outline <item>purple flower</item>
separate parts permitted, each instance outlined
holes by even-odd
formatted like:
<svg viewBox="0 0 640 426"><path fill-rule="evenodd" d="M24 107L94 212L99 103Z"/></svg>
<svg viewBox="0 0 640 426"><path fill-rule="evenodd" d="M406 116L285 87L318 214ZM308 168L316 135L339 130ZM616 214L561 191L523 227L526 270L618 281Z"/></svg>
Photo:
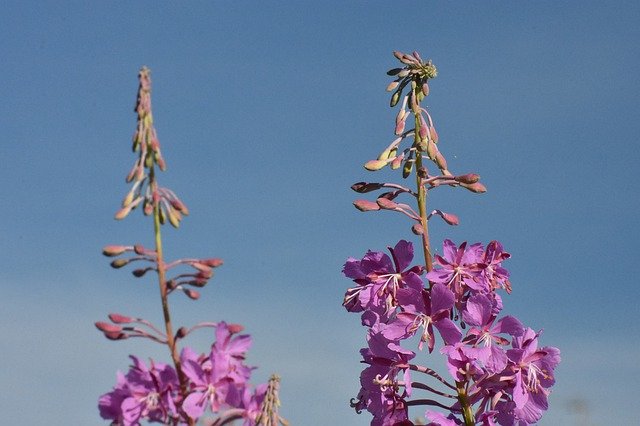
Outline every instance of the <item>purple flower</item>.
<svg viewBox="0 0 640 426"><path fill-rule="evenodd" d="M537 350L537 339L539 334L528 328L522 336L514 339L513 343L514 349L507 351L507 356L512 364L511 369L513 373L514 384L512 396L515 404L514 413L516 417L529 423L536 423L541 417L543 412L548 409L548 400L549 388L555 383L554 370L560 361L560 351L554 347L544 347Z"/></svg>
<svg viewBox="0 0 640 426"><path fill-rule="evenodd" d="M151 362L151 368L149 368L135 356L131 356L133 364L126 376L119 375L117 384L113 391L100 397L99 406L101 416L106 419L111 419L114 423L129 426L139 425L141 419L165 423L171 418L177 417L177 411L173 400L175 396L172 391L178 388L178 381L175 371L169 366L164 364Z"/></svg>
<svg viewBox="0 0 640 426"><path fill-rule="evenodd" d="M437 328L446 344L453 344L461 339L461 332L449 317L450 311L454 303L454 293L444 285L436 283L431 290L425 290L417 291L411 288L402 289L398 290L398 300L400 305L404 310L395 316L382 331L385 337L392 340L405 339L415 334L417 330L422 329L419 346L420 351L424 342L427 342L429 353L433 351L435 341L433 327Z"/></svg>
<svg viewBox="0 0 640 426"><path fill-rule="evenodd" d="M419 289L424 285L419 276L423 271L423 266L414 266L408 269L413 257L413 245L407 241L401 239L394 248L389 247L392 258L381 252L368 251L366 255L360 260L349 258L345 264L343 270L344 275L356 282L358 286L348 289L345 295L343 304L349 312L358 312L369 310L376 312L385 321L397 305L396 297L398 289L408 287ZM370 322L364 325L371 326Z"/></svg>
<svg viewBox="0 0 640 426"><path fill-rule="evenodd" d="M483 248L480 243L474 244L467 248L467 243L463 242L458 248L452 241L447 239L443 244L443 256L435 255L436 264L439 268L433 270L427 274L427 279L433 283L440 283L449 287L455 293L457 301L461 301L464 294L468 288L477 291L486 291L488 288L481 278L481 271L478 266L478 262L482 261Z"/></svg>
<svg viewBox="0 0 640 426"><path fill-rule="evenodd" d="M218 376L227 376L237 383L245 383L249 378L253 369L243 364L246 354L252 343L250 335L242 335L232 336L237 332L238 326L229 326L224 321L219 323L216 328L216 340L211 349L212 359L213 364L218 370Z"/></svg>
<svg viewBox="0 0 640 426"><path fill-rule="evenodd" d="M521 336L524 332L524 328L520 321L511 316L506 316L494 323L496 317L494 313L494 302L487 296L480 293L469 298L462 313L462 317L465 322L472 326L467 333L464 342L473 346L466 351L467 355L472 353L474 358L480 361L490 373L499 373L507 366L507 354L499 345L506 345L510 342L499 334L506 333L512 336Z"/></svg>
<svg viewBox="0 0 640 426"><path fill-rule="evenodd" d="M492 291L503 287L508 293L511 293L511 284L509 280L509 272L501 266L501 262L510 258L510 254L504 251L501 243L494 240L488 244L484 254L483 259L480 263L482 270L482 278Z"/></svg>
<svg viewBox="0 0 640 426"><path fill-rule="evenodd" d="M185 348L182 352L181 356L182 370L185 375L191 382L192 392L187 396L183 402L182 407L185 413L192 419L198 419L205 411L208 406L213 413L217 412L223 407L229 404L238 401L240 396L237 391L232 379L226 374L227 370L217 368L213 354L202 362L197 359L192 351Z"/></svg>
<svg viewBox="0 0 640 426"><path fill-rule="evenodd" d="M451 414L448 417L441 413L429 410L427 410L425 414L426 418L431 421L426 426L455 426L463 424L461 421Z"/></svg>

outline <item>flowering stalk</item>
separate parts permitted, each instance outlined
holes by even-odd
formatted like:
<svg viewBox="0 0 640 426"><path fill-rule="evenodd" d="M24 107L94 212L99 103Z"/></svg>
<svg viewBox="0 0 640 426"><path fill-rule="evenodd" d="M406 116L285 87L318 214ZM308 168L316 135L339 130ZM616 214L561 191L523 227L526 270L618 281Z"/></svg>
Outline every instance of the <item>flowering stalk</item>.
<svg viewBox="0 0 640 426"><path fill-rule="evenodd" d="M275 414L270 425L287 424L273 409L273 400L277 401L278 386L268 384L253 387L248 382L253 367L245 366L244 360L251 343L251 336L238 334L244 329L238 324L203 322L189 328L181 327L174 333L169 304L169 296L178 290L194 301L201 296L195 288L203 288L213 276L213 269L223 264L219 258L185 258L166 263L164 257L161 232L161 225L169 223L176 229L189 210L174 192L159 185L157 178L157 169L164 171L166 167L153 123L150 94L151 90L150 71L144 67L139 74L140 82L136 107L138 125L133 140L133 150L138 153L138 157L127 177L132 186L115 217L121 220L140 205L144 214L153 218L155 250L148 249L139 244L131 246L109 245L102 250L104 255L117 258L110 263L113 268L120 268L135 262L143 262L146 266L131 271L135 277L143 277L148 271L155 271L157 275L164 321L164 332L147 320L119 314L109 314L109 322L97 322L96 327L110 340L122 340L132 337L144 337L168 347L173 366L150 361L148 366L137 357L131 356L133 364L126 375L119 373L117 383L113 390L99 397L99 409L102 417L112 421L112 425L137 426L143 420L171 425L195 425L207 409L217 416L211 424L222 425L242 418L244 426L261 425L260 415L266 410ZM199 328L214 328L216 339L208 354L198 354L188 347L178 348L178 342ZM187 267L188 271L166 278L170 270Z"/></svg>
<svg viewBox="0 0 640 426"><path fill-rule="evenodd" d="M392 91L391 106L401 105L395 121L395 138L377 158L364 164L367 170L377 171L389 165L391 169L401 169L405 179L415 172L416 190L392 183L358 182L351 187L360 194L384 189L375 202L357 199L353 204L361 211L389 210L400 213L412 220L411 232L421 236L424 265L410 266L413 258L413 244L404 240L389 248L390 254L369 251L361 260L349 258L342 272L358 285L347 290L343 304L349 312L362 312L362 324L368 328L367 339L368 347L360 350L367 366L361 375L361 391L351 403L358 413L366 408L373 416L372 425L411 425L408 416L408 406L427 405L448 409L448 416L430 410L425 413L433 425L523 425L537 423L547 406L548 388L554 384L553 371L560 360L559 350L553 347L537 348L538 333L524 326L513 316L496 319L502 308L502 300L496 290L512 291L508 272L501 264L510 257L496 240L485 247L479 243L468 246L466 242L458 246L445 239L443 256L433 255L429 239L429 220L438 215L448 225L458 225L459 219L456 215L435 209L428 213L427 192L441 186L462 187L477 194L487 191L475 173L456 175L451 173L438 147L438 136L431 116L421 103L430 91L428 81L438 74L431 61L424 62L416 51L411 54L393 52L403 66L387 72L396 78L386 89ZM454 383L449 382L429 368L410 362L417 354L401 346L402 341L420 335L418 350L426 344L430 354L434 349L437 334L444 343L440 351L447 359L447 366ZM455 391L455 395L413 379L410 372L422 373ZM398 202L398 198L409 195L417 202L417 213L410 205ZM436 399L412 398L416 390L429 391ZM439 170L432 175L426 165L428 160ZM405 131L406 121L413 122L414 128ZM410 146L400 149L405 140L410 141Z"/></svg>

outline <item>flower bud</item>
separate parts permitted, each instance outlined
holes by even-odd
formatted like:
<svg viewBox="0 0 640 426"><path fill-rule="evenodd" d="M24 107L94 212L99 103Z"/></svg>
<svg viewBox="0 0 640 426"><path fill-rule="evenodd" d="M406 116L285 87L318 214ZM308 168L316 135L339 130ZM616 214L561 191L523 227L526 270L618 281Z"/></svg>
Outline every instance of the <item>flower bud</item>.
<svg viewBox="0 0 640 426"><path fill-rule="evenodd" d="M199 262L207 265L213 268L219 267L223 264L223 260L219 258L210 258L208 259L200 259Z"/></svg>
<svg viewBox="0 0 640 426"><path fill-rule="evenodd" d="M145 249L141 244L138 244L134 245L134 252L139 255L144 255L145 253Z"/></svg>
<svg viewBox="0 0 640 426"><path fill-rule="evenodd" d="M417 235L421 235L424 233L424 229L421 223L415 223L412 227L411 229L414 234Z"/></svg>
<svg viewBox="0 0 640 426"><path fill-rule="evenodd" d="M149 267L145 267L147 268L141 268L133 270L132 273L134 276L139 278L143 276L150 270L155 268Z"/></svg>
<svg viewBox="0 0 640 426"><path fill-rule="evenodd" d="M433 142L437 143L438 141L438 135L435 129L436 128L432 126L431 128L430 126L430 135Z"/></svg>
<svg viewBox="0 0 640 426"><path fill-rule="evenodd" d="M390 165L391 169L394 170L398 169L401 165L404 158L404 156L402 153L401 155L394 158Z"/></svg>
<svg viewBox="0 0 640 426"><path fill-rule="evenodd" d="M108 257L112 257L120 255L129 249L125 246L115 245L108 245L110 246L105 246L102 251L103 255L107 256Z"/></svg>
<svg viewBox="0 0 640 426"><path fill-rule="evenodd" d="M365 193L373 191L379 189L383 187L381 183L377 183L357 182L351 186L351 189L359 193Z"/></svg>
<svg viewBox="0 0 640 426"><path fill-rule="evenodd" d="M435 214L440 216L446 223L450 225L455 226L459 224L459 220L457 216L455 214L449 213L444 212L440 210L435 210L430 214Z"/></svg>
<svg viewBox="0 0 640 426"><path fill-rule="evenodd" d="M400 91L396 91L392 96L390 102L390 107L395 107L400 99L401 93Z"/></svg>
<svg viewBox="0 0 640 426"><path fill-rule="evenodd" d="M188 329L185 327L180 327L177 331L175 337L177 338L175 339L180 339L186 337L188 333Z"/></svg>
<svg viewBox="0 0 640 426"><path fill-rule="evenodd" d="M354 206L359 210L363 212L370 211L375 211L380 210L380 206L376 203L368 200L357 200L353 202Z"/></svg>
<svg viewBox="0 0 640 426"><path fill-rule="evenodd" d="M476 183L469 184L461 183L461 186L467 189L472 192L477 193L482 193L486 192L486 187L482 184L479 182L474 182Z"/></svg>
<svg viewBox="0 0 640 426"><path fill-rule="evenodd" d="M429 87L428 83L424 82L422 86L422 93L425 95L423 96L428 96L429 94Z"/></svg>
<svg viewBox="0 0 640 426"><path fill-rule="evenodd" d="M380 161L384 161L388 160L390 155L391 151L390 149L386 149L379 155L378 160Z"/></svg>
<svg viewBox="0 0 640 426"><path fill-rule="evenodd" d="M115 332L119 333L123 331L123 328L117 325L116 325L100 321L95 323L96 328L103 332L115 333Z"/></svg>
<svg viewBox="0 0 640 426"><path fill-rule="evenodd" d="M405 163L403 168L403 172L402 174L403 178L407 178L411 173L413 166L414 162L410 157Z"/></svg>
<svg viewBox="0 0 640 426"><path fill-rule="evenodd" d="M211 271L211 267L203 263L198 262L194 262L190 264L191 266L199 271L204 272L209 272Z"/></svg>
<svg viewBox="0 0 640 426"><path fill-rule="evenodd" d="M231 323L233 324L228 324L227 328L231 334L236 334L242 332L244 329L243 325Z"/></svg>
<svg viewBox="0 0 640 426"><path fill-rule="evenodd" d="M134 318L115 313L111 313L108 317L113 323L118 324L124 324L131 323L136 321Z"/></svg>
<svg viewBox="0 0 640 426"><path fill-rule="evenodd" d="M121 268L126 265L130 262L130 259L124 259L120 258L122 259L117 259L111 262L110 264L113 268L117 269Z"/></svg>
<svg viewBox="0 0 640 426"><path fill-rule="evenodd" d="M398 87L399 83L399 81L397 80L390 82L386 89L387 93L388 92L392 91Z"/></svg>
<svg viewBox="0 0 640 426"><path fill-rule="evenodd" d="M200 294L198 291L186 288L182 288L183 291L190 299L195 300L199 299L200 295Z"/></svg>
<svg viewBox="0 0 640 426"><path fill-rule="evenodd" d="M383 197L381 197L376 200L376 202L380 208L389 210L393 210L397 208L397 204L393 201Z"/></svg>
<svg viewBox="0 0 640 426"><path fill-rule="evenodd" d="M364 165L365 169L369 170L370 171L377 171L383 168L387 165L387 161L379 160L372 160L370 161L369 161Z"/></svg>
<svg viewBox="0 0 640 426"><path fill-rule="evenodd" d="M175 200L171 200L171 205L178 211L185 215L189 215L189 211L185 204L183 203L179 200L177 199L173 199Z"/></svg>
<svg viewBox="0 0 640 426"><path fill-rule="evenodd" d="M392 76L394 76L401 72L404 69L402 68L395 68L388 71L387 70L387 75Z"/></svg>
<svg viewBox="0 0 640 426"><path fill-rule="evenodd" d="M131 211L131 204L130 204L125 207L124 207L117 211L114 217L117 220L121 220L125 218Z"/></svg>
<svg viewBox="0 0 640 426"><path fill-rule="evenodd" d="M171 225L175 228L179 228L181 218L179 212L170 207L167 212L168 218Z"/></svg>
<svg viewBox="0 0 640 426"><path fill-rule="evenodd" d="M436 154L435 161L438 167L442 170L448 169L447 168L447 164L446 160L442 154L438 151Z"/></svg>
<svg viewBox="0 0 640 426"><path fill-rule="evenodd" d="M471 184L475 183L479 181L480 177L478 174L470 173L467 174L454 177L454 180L460 183L465 184Z"/></svg>

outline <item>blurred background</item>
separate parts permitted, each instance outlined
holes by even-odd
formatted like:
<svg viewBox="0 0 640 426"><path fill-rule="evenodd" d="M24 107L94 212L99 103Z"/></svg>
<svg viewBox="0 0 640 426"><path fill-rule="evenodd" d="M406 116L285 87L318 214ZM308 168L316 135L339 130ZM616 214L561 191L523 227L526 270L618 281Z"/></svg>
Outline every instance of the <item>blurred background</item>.
<svg viewBox="0 0 640 426"><path fill-rule="evenodd" d="M111 269L99 251L106 244L152 244L152 223L138 211L121 223L112 218L129 187L123 180L136 157L130 152L138 69L144 64L152 69L154 117L168 169L159 182L177 192L192 211L179 230L163 228L167 257L221 257L226 261L196 303L177 293L172 305L176 324L224 320L243 324L255 340L247 362L258 367L253 382L264 382L273 371L282 375L282 413L294 425L367 425L369 414L356 415L347 402L359 392L360 355L365 333L357 315L346 313L340 302L350 282L340 274L346 257L361 257L367 249L382 250L403 238L417 241L401 215L357 212L350 203L359 196L348 188L355 181L401 181L400 175L386 170L375 174L361 168L392 140L395 111L388 107L386 70L397 66L392 50L418 51L440 70L426 101L440 135L440 148L454 173L478 172L489 191L482 195L445 188L431 193L430 207L458 214L461 224L455 229L435 220L431 240L440 251L442 239L477 242L499 239L513 256L505 265L512 273L513 294L505 298L505 313L517 315L528 327L545 330L540 344L560 347L563 357L543 425L635 424L640 412L632 386L640 380L637 276L640 194L637 188L640 80L640 5L636 2L373 2L311 1L158 3L154 2L2 2L0 17L0 196L2 200L0 242L0 318L2 354L0 412L8 424L100 425L96 399L115 384L116 371L129 368L128 353L168 361L164 348L145 341L108 342L92 325L112 311L161 321L156 282ZM213 334L200 330L187 342L200 351L207 350ZM417 358L439 366L441 356L424 354Z"/></svg>

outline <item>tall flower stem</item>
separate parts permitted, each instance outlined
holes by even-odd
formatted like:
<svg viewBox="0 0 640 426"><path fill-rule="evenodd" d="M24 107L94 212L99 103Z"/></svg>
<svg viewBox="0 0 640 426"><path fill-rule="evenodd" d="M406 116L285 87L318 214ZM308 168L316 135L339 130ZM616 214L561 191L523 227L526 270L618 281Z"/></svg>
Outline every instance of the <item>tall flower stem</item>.
<svg viewBox="0 0 640 426"><path fill-rule="evenodd" d="M155 245L157 256L157 272L162 305L167 342L179 381L180 385L180 391L184 400L188 396L187 380L181 368L181 364L172 325L168 297L168 289L166 279L166 266L164 262L162 240L161 236L160 205L159 200L154 195L153 204L153 215L154 225ZM152 194L158 194L158 189L154 169L152 166L149 171L149 185ZM188 422L189 426L194 426L195 422L189 418Z"/></svg>
<svg viewBox="0 0 640 426"><path fill-rule="evenodd" d="M420 118L421 110L417 85L414 85L412 96L414 104L412 108L415 120L414 145L416 149L416 171L417 193L417 199L422 228L422 242L426 271L429 272L433 270L432 255L429 237L427 213L427 191L423 179L427 176L423 168L423 143L429 144L436 143L430 139L425 141L420 138L422 122ZM471 405L468 400L465 387L465 382L456 382L456 388L459 403L460 403L465 426L475 426L475 420ZM431 289L431 282L429 286Z"/></svg>

